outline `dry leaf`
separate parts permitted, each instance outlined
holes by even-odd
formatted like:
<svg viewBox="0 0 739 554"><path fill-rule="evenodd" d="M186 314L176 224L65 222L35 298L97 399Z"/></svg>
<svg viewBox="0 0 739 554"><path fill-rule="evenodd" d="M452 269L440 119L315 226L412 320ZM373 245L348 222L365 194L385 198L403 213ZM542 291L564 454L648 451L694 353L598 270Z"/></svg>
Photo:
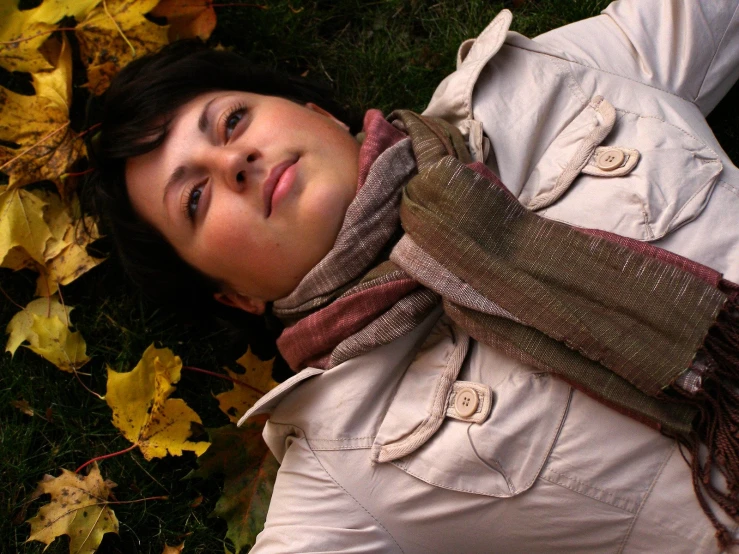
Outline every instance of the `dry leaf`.
<svg viewBox="0 0 739 554"><path fill-rule="evenodd" d="M113 411L113 423L129 441L137 445L147 460L168 455L182 455L184 450L193 451L199 456L208 448L209 442L192 442L187 440L190 435L191 423L201 423L200 417L181 399L172 399L168 397L176 390L173 384L179 382L182 365L181 360L168 349L156 349L152 344L145 352L136 367L128 373L118 373L108 367L108 375L106 401Z"/></svg>
<svg viewBox="0 0 739 554"><path fill-rule="evenodd" d="M0 5L0 44L0 62L0 66L10 71L19 71L32 73L51 69L54 65L44 47L57 23L65 17L73 17L79 21L101 0L45 0L35 9L20 11L17 8L18 3L11 0L4 0Z"/></svg>
<svg viewBox="0 0 739 554"><path fill-rule="evenodd" d="M262 361L248 349L246 353L236 362L247 370L242 375L225 368L231 378L237 381L231 390L219 394L215 396L219 403L220 409L228 416L232 423L236 423L245 412L254 405L259 398L278 384L272 377L272 366L274 360Z"/></svg>
<svg viewBox="0 0 739 554"><path fill-rule="evenodd" d="M26 415L33 417L35 414L34 410L31 408L29 403L24 399L19 400L10 402L11 405Z"/></svg>
<svg viewBox="0 0 739 554"><path fill-rule="evenodd" d="M230 425L208 431L212 444L206 453L198 459L198 469L188 474L185 478L208 478L220 474L225 477L222 496L218 500L212 515L224 519L228 525L227 537L234 544L236 553L253 544L256 536L263 528L279 464L270 452L261 435L266 418L260 417L249 421L240 428Z"/></svg>
<svg viewBox="0 0 739 554"><path fill-rule="evenodd" d="M68 204L63 203L58 195L52 192L39 191L35 193L46 202L44 217L52 234L52 238L47 243L44 253L44 266L36 266L40 274L37 281L36 296L49 296L56 293L60 285L67 285L83 274L104 261L104 258L93 258L87 253L86 246L99 237L96 222L90 217L85 217L82 223L74 219L80 210L78 197L74 196Z"/></svg>
<svg viewBox="0 0 739 554"><path fill-rule="evenodd" d="M169 25L168 35L170 42L182 39L198 37L204 41L208 39L215 28L217 20L216 13L212 6L212 0L162 0L150 14L157 17L165 17Z"/></svg>
<svg viewBox="0 0 739 554"><path fill-rule="evenodd" d="M28 541L40 541L48 546L58 537L65 534L70 537L69 551L78 554L93 554L100 544L105 533L118 533L118 521L113 511L108 504L111 489L116 486L113 482L102 479L98 466L94 464L89 474L84 476L62 469L62 474L56 478L46 474L34 494L34 499L46 493L51 495L51 502L41 507L37 515L28 521L31 526L31 534Z"/></svg>
<svg viewBox="0 0 739 554"><path fill-rule="evenodd" d="M165 544L164 550L163 550L162 554L181 554L184 548L184 542L178 546L170 546Z"/></svg>
<svg viewBox="0 0 739 554"><path fill-rule="evenodd" d="M46 205L44 201L34 194L24 190L12 190L5 186L0 186L0 266L15 270L44 264L44 254L47 242L52 238L52 233L43 217L43 211Z"/></svg>
<svg viewBox="0 0 739 554"><path fill-rule="evenodd" d="M64 371L73 372L88 362L90 358L86 354L86 343L79 332L73 332L69 329L72 307L61 305L56 297L37 299L29 303L24 310L16 314L11 320L5 331L10 334L5 351L14 354L16 350L24 341L28 342L28 348L49 361Z"/></svg>
<svg viewBox="0 0 739 554"><path fill-rule="evenodd" d="M144 15L151 11L159 0L103 0L75 29L80 45L82 59L87 68L89 89L96 95L101 94L109 87L111 77L132 60L159 49L167 43L167 27L159 26L145 19Z"/></svg>
<svg viewBox="0 0 739 554"><path fill-rule="evenodd" d="M84 142L69 128L69 107L71 103L71 90L72 66L71 49L65 37L59 45L59 51L54 71L32 74L36 94L32 96L21 95L0 87L0 140L18 144L17 148L0 145L0 170L9 176L9 188L12 189L43 180L53 181L62 197L66 197L67 192L65 184L61 178L75 162L85 155Z"/></svg>

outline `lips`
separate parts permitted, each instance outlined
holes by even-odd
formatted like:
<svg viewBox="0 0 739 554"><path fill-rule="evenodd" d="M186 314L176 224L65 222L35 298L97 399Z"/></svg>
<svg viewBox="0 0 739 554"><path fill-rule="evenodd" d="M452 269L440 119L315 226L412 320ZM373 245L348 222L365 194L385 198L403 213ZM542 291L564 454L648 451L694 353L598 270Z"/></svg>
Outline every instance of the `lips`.
<svg viewBox="0 0 739 554"><path fill-rule="evenodd" d="M265 213L265 217L269 217L272 211L272 207L276 190L278 187L282 189L289 185L287 177L292 177L295 171L291 171L289 175L284 175L286 171L296 164L297 159L291 159L280 163L272 168L263 186L263 196ZM293 180L289 179L290 183Z"/></svg>

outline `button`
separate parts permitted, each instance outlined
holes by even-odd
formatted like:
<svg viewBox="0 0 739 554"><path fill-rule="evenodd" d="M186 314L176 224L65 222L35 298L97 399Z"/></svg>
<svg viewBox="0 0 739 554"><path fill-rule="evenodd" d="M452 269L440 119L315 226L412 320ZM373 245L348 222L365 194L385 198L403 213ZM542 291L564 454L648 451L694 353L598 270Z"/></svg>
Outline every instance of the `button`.
<svg viewBox="0 0 739 554"><path fill-rule="evenodd" d="M601 170L608 171L612 171L618 168L623 164L625 157L624 153L617 149L610 149L602 152L598 155L596 163Z"/></svg>
<svg viewBox="0 0 739 554"><path fill-rule="evenodd" d="M455 408L458 414L462 417L468 417L475 413L479 403L479 399L476 391L471 388L462 388L457 394L455 398Z"/></svg>

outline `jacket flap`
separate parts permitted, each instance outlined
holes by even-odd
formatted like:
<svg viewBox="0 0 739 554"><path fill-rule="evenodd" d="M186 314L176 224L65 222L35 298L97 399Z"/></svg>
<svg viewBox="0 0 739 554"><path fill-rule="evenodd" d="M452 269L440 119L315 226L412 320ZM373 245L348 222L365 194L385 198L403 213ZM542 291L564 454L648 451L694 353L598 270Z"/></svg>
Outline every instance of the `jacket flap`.
<svg viewBox="0 0 739 554"><path fill-rule="evenodd" d="M568 409L571 391L567 384L549 374L535 372L529 367L492 348L474 342L457 379L483 384L492 391L492 408L489 415L481 421L469 422L447 416L432 435L405 455L390 461L398 468L419 479L435 486L462 492L504 498L518 495L531 487L544 467L558 437ZM414 383L403 381L381 429L382 436L378 435L373 452L376 461L382 461L378 455L388 451L393 444L385 439L390 437L401 440L403 430L411 438L419 419L419 403L414 404ZM448 353L449 344L442 341L425 352L424 366L432 362L433 354ZM427 384L424 397L427 402L431 388ZM405 379L421 376L410 374ZM437 368L438 375L444 372Z"/></svg>
<svg viewBox="0 0 739 554"><path fill-rule="evenodd" d="M502 10L476 39L465 41L460 47L457 57L457 70L448 76L439 84L423 114L429 116L442 117L451 123L459 126L461 122L471 119L472 91L480 73L489 60L500 50L506 38L513 17L509 10ZM463 127L461 131L465 134Z"/></svg>
<svg viewBox="0 0 739 554"><path fill-rule="evenodd" d="M595 150L611 131L615 122L615 110L611 104L601 96L596 96L585 107L554 140L532 172L519 198L520 202L532 211L545 208L556 202L567 190L590 160Z"/></svg>
<svg viewBox="0 0 739 554"><path fill-rule="evenodd" d="M448 397L468 350L469 337L459 329L454 328L446 318L442 318L429 335L406 372L384 417L377 434L372 449L372 460L376 462L388 462L409 454L430 439L441 425L446 416Z"/></svg>
<svg viewBox="0 0 739 554"><path fill-rule="evenodd" d="M283 382L263 396L241 417L236 426L242 426L250 417L266 413L271 413L283 398L287 394L302 381L319 374L324 373L323 369L309 367L304 369L295 375Z"/></svg>

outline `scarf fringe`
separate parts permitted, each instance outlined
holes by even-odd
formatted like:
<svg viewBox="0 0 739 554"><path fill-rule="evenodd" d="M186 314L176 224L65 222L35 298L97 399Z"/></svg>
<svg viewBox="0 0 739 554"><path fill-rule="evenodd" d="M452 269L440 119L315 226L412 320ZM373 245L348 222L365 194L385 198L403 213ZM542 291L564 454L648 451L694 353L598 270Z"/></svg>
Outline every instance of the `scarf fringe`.
<svg viewBox="0 0 739 554"><path fill-rule="evenodd" d="M691 370L700 375L701 388L693 394L674 388L699 410L694 432L689 436L678 439L691 451L692 459L690 463L695 491L701 506L716 529L716 537L723 550L734 544L739 544L739 540L733 537L729 528L718 520L708 504L706 496L711 498L734 520L739 522L739 286L723 280L719 287L729 296L697 354ZM720 489L711 482L712 468L717 468L726 481L726 491Z"/></svg>

